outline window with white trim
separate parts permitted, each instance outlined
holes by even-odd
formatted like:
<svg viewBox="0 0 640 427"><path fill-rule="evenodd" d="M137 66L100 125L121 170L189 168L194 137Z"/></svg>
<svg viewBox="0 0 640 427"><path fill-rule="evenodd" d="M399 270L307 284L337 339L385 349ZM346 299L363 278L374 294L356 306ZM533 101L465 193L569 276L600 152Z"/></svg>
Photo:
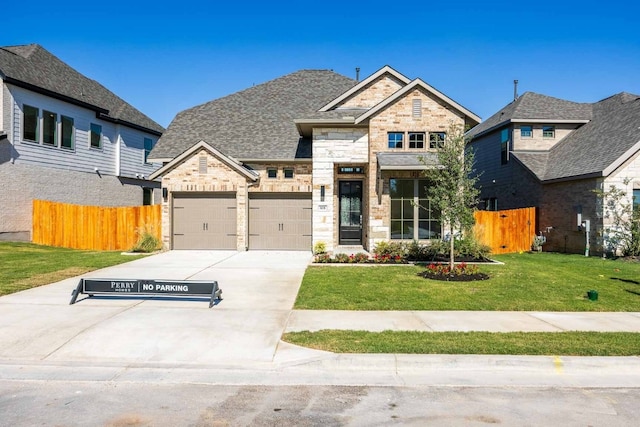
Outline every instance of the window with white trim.
<svg viewBox="0 0 640 427"><path fill-rule="evenodd" d="M542 134L543 138L555 138L555 130L554 126L543 126L542 129Z"/></svg>
<svg viewBox="0 0 640 427"><path fill-rule="evenodd" d="M429 135L429 145L430 149L436 149L443 148L445 141L446 137L446 133L444 132L430 132Z"/></svg>
<svg viewBox="0 0 640 427"><path fill-rule="evenodd" d="M520 128L520 134L521 138L531 138L533 135L532 130L532 126L530 125L521 125Z"/></svg>
<svg viewBox="0 0 640 427"><path fill-rule="evenodd" d="M388 148L392 149L397 148L403 148L403 143L404 133L402 132L389 132L388 135Z"/></svg>
<svg viewBox="0 0 640 427"><path fill-rule="evenodd" d="M102 126L98 124L90 123L90 148L101 149L102 147Z"/></svg>
<svg viewBox="0 0 640 427"><path fill-rule="evenodd" d="M25 104L23 107L23 126L22 139L28 141L39 142L39 109Z"/></svg>
<svg viewBox="0 0 640 427"><path fill-rule="evenodd" d="M43 129L42 142L47 145L54 146L58 145L56 140L57 134L57 114L49 111L43 110L43 118L42 116L43 124Z"/></svg>
<svg viewBox="0 0 640 427"><path fill-rule="evenodd" d="M61 118L61 138L60 147L67 149L74 149L74 119L70 117L62 115Z"/></svg>
<svg viewBox="0 0 640 427"><path fill-rule="evenodd" d="M153 148L153 140L150 138L144 138L144 163L146 164L150 163L148 161L148 156Z"/></svg>

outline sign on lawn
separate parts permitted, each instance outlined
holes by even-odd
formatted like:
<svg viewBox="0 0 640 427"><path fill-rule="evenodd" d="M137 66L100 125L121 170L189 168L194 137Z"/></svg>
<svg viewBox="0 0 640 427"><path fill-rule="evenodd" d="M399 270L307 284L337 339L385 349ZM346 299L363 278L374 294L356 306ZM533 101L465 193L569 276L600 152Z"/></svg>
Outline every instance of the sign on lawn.
<svg viewBox="0 0 640 427"><path fill-rule="evenodd" d="M210 302L209 307L213 306L216 300L221 300L220 296L222 292L218 285L217 281L197 281L193 280L185 281L153 280L125 279L81 279L78 285L72 294L70 305L75 303L79 294L86 294L91 297L95 294L132 295L160 295L183 296L210 296Z"/></svg>

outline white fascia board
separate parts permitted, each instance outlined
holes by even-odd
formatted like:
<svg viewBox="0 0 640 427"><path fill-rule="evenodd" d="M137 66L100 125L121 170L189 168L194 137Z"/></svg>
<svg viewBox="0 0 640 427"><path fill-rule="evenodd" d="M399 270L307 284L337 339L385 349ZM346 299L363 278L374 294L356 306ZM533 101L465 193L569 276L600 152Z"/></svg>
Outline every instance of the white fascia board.
<svg viewBox="0 0 640 427"><path fill-rule="evenodd" d="M640 150L640 141L638 141L628 150L622 155L615 160L615 161L602 171L602 176L608 176L616 170L621 166L635 154Z"/></svg>
<svg viewBox="0 0 640 427"><path fill-rule="evenodd" d="M328 111L360 90L370 83L386 73L390 74L405 84L409 84L411 80L386 64L385 66L364 80L358 83L353 87L329 103L322 107L319 111L323 112Z"/></svg>
<svg viewBox="0 0 640 427"><path fill-rule="evenodd" d="M410 91L417 87L420 87L427 91L462 113L480 124L481 118L469 110L454 101L420 79L418 78L403 88L399 90L372 108L367 112L356 119L355 123L357 124L369 118L378 112L405 95Z"/></svg>

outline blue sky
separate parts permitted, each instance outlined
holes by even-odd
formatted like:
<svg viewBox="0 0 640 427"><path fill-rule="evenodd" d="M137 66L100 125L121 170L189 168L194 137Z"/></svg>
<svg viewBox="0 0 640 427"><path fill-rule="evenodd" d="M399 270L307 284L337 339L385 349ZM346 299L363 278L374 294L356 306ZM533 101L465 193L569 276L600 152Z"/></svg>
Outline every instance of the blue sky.
<svg viewBox="0 0 640 427"><path fill-rule="evenodd" d="M228 2L222 6L213 2L186 0L170 3L136 1L82 2L71 1L56 3L34 0L3 5L3 16L8 19L0 37L0 45L38 43L83 74L98 81L165 127L179 111L301 69L328 69L355 78L355 68L360 66L362 79L387 64L411 79L419 77L485 119L513 99L513 79L519 79L518 93L530 91L580 102L593 102L622 91L640 94L640 32L638 28L639 5L631 0L506 2L428 1L381 2L377 1L334 1Z"/></svg>

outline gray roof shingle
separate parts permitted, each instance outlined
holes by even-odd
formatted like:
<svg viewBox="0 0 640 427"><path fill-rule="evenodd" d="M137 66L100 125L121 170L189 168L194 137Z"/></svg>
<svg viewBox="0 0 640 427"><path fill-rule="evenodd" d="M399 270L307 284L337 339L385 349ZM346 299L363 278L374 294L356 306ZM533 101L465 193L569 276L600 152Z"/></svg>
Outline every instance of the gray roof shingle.
<svg viewBox="0 0 640 427"><path fill-rule="evenodd" d="M7 82L28 87L34 90L41 90L48 94L59 96L68 101L77 103L101 112L106 120L118 121L160 134L164 131L163 127L123 100L96 81L86 77L62 61L38 44L0 47L0 73Z"/></svg>
<svg viewBox="0 0 640 427"><path fill-rule="evenodd" d="M537 154L513 152L515 156L541 180L546 181L591 175L603 175L606 170L628 152L635 145L640 142L640 96L623 92L592 104L592 120L571 133L546 153ZM544 168L540 167L540 163L546 163Z"/></svg>
<svg viewBox="0 0 640 427"><path fill-rule="evenodd" d="M580 120L589 120L592 116L591 108L592 104L584 103L578 103L531 92L527 92L522 95L480 124L471 129L467 134L468 137L473 138L489 131L511 120L531 120L531 119L555 121Z"/></svg>
<svg viewBox="0 0 640 427"><path fill-rule="evenodd" d="M150 159L172 159L202 140L229 156L242 160L292 160L311 157L311 141L301 137L293 120L324 117L335 118L336 112L325 115L319 114L317 110L356 84L354 80L328 70L301 70L183 111L176 116L156 145L150 155Z"/></svg>

